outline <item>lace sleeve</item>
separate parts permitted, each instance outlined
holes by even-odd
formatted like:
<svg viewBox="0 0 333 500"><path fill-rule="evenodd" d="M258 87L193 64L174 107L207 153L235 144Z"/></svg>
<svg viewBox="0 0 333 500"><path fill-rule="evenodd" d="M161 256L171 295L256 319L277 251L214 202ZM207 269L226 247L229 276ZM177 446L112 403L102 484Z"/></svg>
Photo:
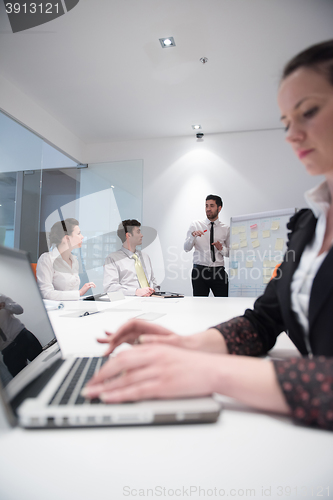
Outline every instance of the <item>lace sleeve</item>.
<svg viewBox="0 0 333 500"><path fill-rule="evenodd" d="M290 358L286 360L277 360L273 361L278 380L285 397L291 409L293 417L299 422L329 430L333 430L333 358L317 357L312 359L302 358Z"/></svg>
<svg viewBox="0 0 333 500"><path fill-rule="evenodd" d="M263 344L260 338L252 324L246 317L237 317L228 321L212 327L218 329L225 339L228 348L229 354L252 356L259 356L265 354Z"/></svg>

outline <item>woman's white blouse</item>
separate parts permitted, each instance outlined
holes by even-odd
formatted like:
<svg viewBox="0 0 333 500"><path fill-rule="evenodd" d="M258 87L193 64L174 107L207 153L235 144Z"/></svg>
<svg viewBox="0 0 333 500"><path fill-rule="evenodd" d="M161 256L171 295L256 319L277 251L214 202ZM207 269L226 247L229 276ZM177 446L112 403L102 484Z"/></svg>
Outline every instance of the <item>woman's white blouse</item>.
<svg viewBox="0 0 333 500"><path fill-rule="evenodd" d="M322 246L326 228L326 220L327 214L331 201L327 183L324 182L317 187L307 192L305 196L310 207L318 219L314 237L304 250L299 264L293 276L291 287L291 306L296 315L298 322L302 325L308 350L311 354L309 339L309 328L308 313L310 297L313 281L319 269L327 254L327 251L318 256L318 254Z"/></svg>
<svg viewBox="0 0 333 500"><path fill-rule="evenodd" d="M72 267L70 267L68 263L63 260L56 246L54 249L41 255L39 259L38 259L36 272L38 284L42 295L44 299L57 300L78 300L80 297L79 289L80 285L79 270L79 264L77 259L72 253L70 257L72 261Z"/></svg>

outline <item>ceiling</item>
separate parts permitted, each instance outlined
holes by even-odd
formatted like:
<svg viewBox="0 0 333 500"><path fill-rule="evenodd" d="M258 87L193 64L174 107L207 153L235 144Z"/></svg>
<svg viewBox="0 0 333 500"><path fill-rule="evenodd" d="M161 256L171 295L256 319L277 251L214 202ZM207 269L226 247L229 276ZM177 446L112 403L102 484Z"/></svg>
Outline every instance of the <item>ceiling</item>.
<svg viewBox="0 0 333 500"><path fill-rule="evenodd" d="M333 38L333 0L80 0L77 6L63 16L39 27L13 34L2 4L0 0L0 75L24 92L31 100L37 103L82 141L88 144L148 138L194 135L191 124L201 123L204 134L280 128L279 115L276 103L276 92L283 64L294 54L313 43ZM177 45L173 48L162 49L158 38L173 36ZM198 60L205 55L209 62L204 65Z"/></svg>

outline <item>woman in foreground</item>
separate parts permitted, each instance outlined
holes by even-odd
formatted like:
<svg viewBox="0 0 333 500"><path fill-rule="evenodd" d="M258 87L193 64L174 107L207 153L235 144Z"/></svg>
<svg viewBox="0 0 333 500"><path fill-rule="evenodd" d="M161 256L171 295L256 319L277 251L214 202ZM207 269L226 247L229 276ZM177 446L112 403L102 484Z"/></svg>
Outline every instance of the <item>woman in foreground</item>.
<svg viewBox="0 0 333 500"><path fill-rule="evenodd" d="M92 287L96 287L93 282L86 283L79 289L80 282L79 273L79 263L75 255L72 254L72 250L81 247L83 239L77 220L73 218L67 218L66 220L57 222L52 226L49 236L50 251L42 254L38 260L36 272L38 284L42 295L44 299L59 300L77 300L87 292Z"/></svg>
<svg viewBox="0 0 333 500"><path fill-rule="evenodd" d="M104 365L83 390L86 397L99 397L105 402L115 403L132 400L209 395L214 392L230 396L259 409L291 415L303 423L333 430L333 203L333 40L309 48L290 61L285 68L278 94L278 101L288 141L310 175L325 175L326 181L305 195L312 210L301 211L293 217L289 226L291 230L289 246L279 276L269 283L264 294L255 302L254 309L245 311L244 315L189 337L181 337L159 326L133 320L101 342L109 342L108 354L123 342L133 343L139 338L141 345L121 353ZM254 358L269 352L281 331L287 331L303 357L274 361Z"/></svg>

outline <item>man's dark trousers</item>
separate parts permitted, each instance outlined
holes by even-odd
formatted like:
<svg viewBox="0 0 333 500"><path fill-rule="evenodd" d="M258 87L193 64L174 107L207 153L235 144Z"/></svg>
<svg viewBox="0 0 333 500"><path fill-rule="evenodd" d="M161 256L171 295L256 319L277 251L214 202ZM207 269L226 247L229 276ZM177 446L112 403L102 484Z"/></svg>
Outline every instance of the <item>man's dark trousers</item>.
<svg viewBox="0 0 333 500"><path fill-rule="evenodd" d="M192 280L193 296L208 296L211 289L215 297L228 297L228 276L225 270L224 266L214 267L208 267L196 264L194 264L192 271Z"/></svg>

